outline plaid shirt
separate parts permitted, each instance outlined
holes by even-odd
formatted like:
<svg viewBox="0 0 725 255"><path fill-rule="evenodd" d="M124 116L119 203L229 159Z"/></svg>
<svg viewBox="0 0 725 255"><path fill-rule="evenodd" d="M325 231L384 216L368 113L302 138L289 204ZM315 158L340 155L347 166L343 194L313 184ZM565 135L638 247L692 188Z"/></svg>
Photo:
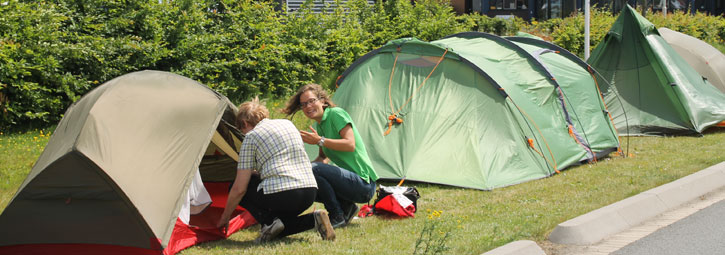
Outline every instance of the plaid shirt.
<svg viewBox="0 0 725 255"><path fill-rule="evenodd" d="M256 169L260 174L261 182L257 189L263 189L264 194L268 194L300 188L317 187L312 171L310 162L305 150L299 131L289 120L281 119L274 120L263 119L251 131L246 134L240 150L238 170L247 169Z"/></svg>

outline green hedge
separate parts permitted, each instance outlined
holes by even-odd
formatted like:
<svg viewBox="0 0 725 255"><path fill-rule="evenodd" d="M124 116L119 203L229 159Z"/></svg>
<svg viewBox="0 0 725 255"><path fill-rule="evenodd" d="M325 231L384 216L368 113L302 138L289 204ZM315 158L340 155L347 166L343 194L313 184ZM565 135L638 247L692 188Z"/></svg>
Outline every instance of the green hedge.
<svg viewBox="0 0 725 255"><path fill-rule="evenodd" d="M363 0L353 0L328 9L324 14L314 14L306 7L287 15L274 11L276 1L224 0L177 0L173 1L143 0L86 0L30 1L9 0L0 4L0 130L40 128L57 123L68 106L88 91L106 81L129 72L150 69L174 72L196 80L226 95L236 102L255 96L280 97L290 94L300 86L313 81L332 87L336 77L357 58L393 39L401 37L415 37L429 41L462 31L478 31L510 36L521 30L543 37L581 56L583 48L583 16L528 23L518 18L510 20L495 19L477 14L455 15L452 7L442 0L419 0L413 6L409 0L389 0L370 6ZM722 43L725 36L725 22L722 17L713 17L699 14L694 17L678 12L665 20L655 15L647 16L655 23L688 33L709 42ZM596 10L593 15L592 48L601 40L614 19L610 13Z"/></svg>

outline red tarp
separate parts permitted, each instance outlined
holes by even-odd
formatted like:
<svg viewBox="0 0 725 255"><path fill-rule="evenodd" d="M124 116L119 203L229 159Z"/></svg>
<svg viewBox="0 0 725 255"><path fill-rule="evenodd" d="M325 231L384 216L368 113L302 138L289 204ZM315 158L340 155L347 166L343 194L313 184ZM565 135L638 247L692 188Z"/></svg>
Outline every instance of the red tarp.
<svg viewBox="0 0 725 255"><path fill-rule="evenodd" d="M191 216L190 225L186 225L177 218L176 224L169 242L165 250L161 251L160 240L150 240L152 247L159 247L155 249L146 249L142 248L100 244L29 244L6 246L0 246L0 255L11 254L66 254L89 255L102 254L106 255L149 254L158 254L171 255L198 243L226 238L237 231L256 223L253 217L241 207L237 206L229 225L229 231L225 234L215 226L226 204L229 183L203 183L212 198L213 203L202 214Z"/></svg>

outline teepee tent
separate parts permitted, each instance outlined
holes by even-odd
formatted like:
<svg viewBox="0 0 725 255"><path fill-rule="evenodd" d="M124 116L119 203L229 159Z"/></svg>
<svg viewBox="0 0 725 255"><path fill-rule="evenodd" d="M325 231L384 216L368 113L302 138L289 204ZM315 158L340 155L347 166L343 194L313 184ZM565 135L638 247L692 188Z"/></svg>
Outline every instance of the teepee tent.
<svg viewBox="0 0 725 255"><path fill-rule="evenodd" d="M658 32L677 53L699 73L704 77L714 86L725 94L725 54L724 54L709 44L694 37L666 28L659 28Z"/></svg>
<svg viewBox="0 0 725 255"><path fill-rule="evenodd" d="M708 127L718 124L725 120L725 95L714 87L691 67L659 34L654 26L628 5L622 11L603 41L597 46L588 62L593 67L608 80L610 84L600 84L606 103L610 107L614 120L614 124L622 135L651 135L700 133Z"/></svg>
<svg viewBox="0 0 725 255"><path fill-rule="evenodd" d="M172 254L199 242L225 238L235 231L256 222L247 212L238 207L230 224L230 231L224 233L214 226L225 206L228 184L235 176L234 148L240 145L241 136L230 123L234 123L236 108L225 97L190 79L170 73L154 71L142 71L120 76L92 90L69 108L53 133L45 149L11 201L0 216L0 254L44 253L93 254ZM181 208L189 199L188 190L198 171L214 203L201 213L191 217L187 224L179 219Z"/></svg>
<svg viewBox="0 0 725 255"><path fill-rule="evenodd" d="M582 133L568 121L554 81L529 53L504 38L482 33L465 33L429 43L411 38L394 40L356 60L338 79L338 88L333 98L336 104L349 112L365 142L375 169L383 179L403 179L487 190L548 176L565 167L595 158L598 154L577 137Z"/></svg>

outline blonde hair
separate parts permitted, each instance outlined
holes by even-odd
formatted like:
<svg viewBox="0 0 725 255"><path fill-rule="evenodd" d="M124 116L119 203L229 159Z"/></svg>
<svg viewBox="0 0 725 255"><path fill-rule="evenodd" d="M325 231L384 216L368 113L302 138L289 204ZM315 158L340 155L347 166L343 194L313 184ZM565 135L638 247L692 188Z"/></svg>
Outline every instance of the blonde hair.
<svg viewBox="0 0 725 255"><path fill-rule="evenodd" d="M263 105L259 101L258 97L256 97L250 101L245 102L240 105L238 113L236 117L236 123L237 128L241 130L244 122L253 127L255 126L262 120L269 117L269 112L267 108Z"/></svg>
<svg viewBox="0 0 725 255"><path fill-rule="evenodd" d="M301 94L307 91L312 91L318 99L323 105L323 109L326 109L328 107L337 107L334 103L330 98L327 93L320 84L310 83L300 88L295 95L292 96L288 101L285 108L280 111L288 116L293 115L298 111L301 110L300 100Z"/></svg>

